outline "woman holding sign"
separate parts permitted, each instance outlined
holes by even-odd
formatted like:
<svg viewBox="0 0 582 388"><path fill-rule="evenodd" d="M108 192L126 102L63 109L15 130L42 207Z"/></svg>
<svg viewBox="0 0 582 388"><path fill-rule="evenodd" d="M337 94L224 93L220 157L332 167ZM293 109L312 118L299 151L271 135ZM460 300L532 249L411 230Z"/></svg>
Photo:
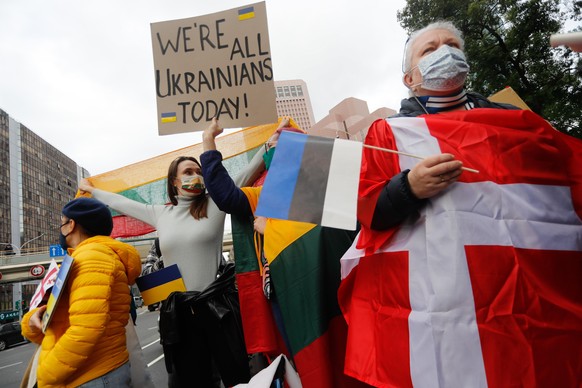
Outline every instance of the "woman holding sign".
<svg viewBox="0 0 582 388"><path fill-rule="evenodd" d="M79 189L92 195L118 211L154 226L158 232L160 248L164 255L165 269L176 264L188 292L174 294L162 304L160 323L161 338L171 387L190 387L195 386L208 387L221 386L213 370L218 368L224 384L230 386L249 381L248 361L241 332L229 349L218 347L215 341L220 341L225 336L215 336L209 333L208 321L201 322L201 315L192 316L190 303L195 296L214 286L222 259L222 240L224 228L225 213L221 212L206 192L199 162L194 157L180 156L170 164L167 177L167 191L171 203L166 205L150 205L131 200L121 195L94 188L88 180L81 181ZM261 151L236 180L244 184L252 178L253 172L260 172L263 167Z"/></svg>

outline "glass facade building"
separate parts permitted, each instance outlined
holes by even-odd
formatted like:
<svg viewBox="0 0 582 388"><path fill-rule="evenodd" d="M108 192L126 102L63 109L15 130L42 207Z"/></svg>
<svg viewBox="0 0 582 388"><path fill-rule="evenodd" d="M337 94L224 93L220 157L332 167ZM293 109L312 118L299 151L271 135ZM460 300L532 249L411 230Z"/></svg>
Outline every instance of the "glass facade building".
<svg viewBox="0 0 582 388"><path fill-rule="evenodd" d="M2 279L2 270L24 260L28 254L49 253L49 245L58 244L60 218L62 207L75 196L78 181L89 174L63 153L44 140L28 128L15 120L6 112L0 109L0 303L1 323L19 320L23 313L27 311L29 302L40 280L28 280L13 282Z"/></svg>
<svg viewBox="0 0 582 388"><path fill-rule="evenodd" d="M49 245L58 243L59 233L58 226L62 207L75 196L79 179L89 175L71 159L26 127L12 118L4 111L0 109L0 254L6 255L44 250L48 251Z"/></svg>

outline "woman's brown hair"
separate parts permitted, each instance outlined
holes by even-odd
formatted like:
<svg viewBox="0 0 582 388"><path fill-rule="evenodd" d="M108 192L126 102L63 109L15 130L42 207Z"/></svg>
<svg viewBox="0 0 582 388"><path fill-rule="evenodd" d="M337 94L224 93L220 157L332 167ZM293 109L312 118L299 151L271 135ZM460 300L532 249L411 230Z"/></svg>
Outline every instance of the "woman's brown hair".
<svg viewBox="0 0 582 388"><path fill-rule="evenodd" d="M174 182L177 176L178 165L185 160L189 160L195 163L200 167L202 167L196 158L188 156L181 156L172 161L169 167L167 177L167 191L170 201L174 205L178 204L177 196L178 194L177 188L174 186ZM190 214L197 220L207 217L208 193L204 192L194 197L190 206Z"/></svg>

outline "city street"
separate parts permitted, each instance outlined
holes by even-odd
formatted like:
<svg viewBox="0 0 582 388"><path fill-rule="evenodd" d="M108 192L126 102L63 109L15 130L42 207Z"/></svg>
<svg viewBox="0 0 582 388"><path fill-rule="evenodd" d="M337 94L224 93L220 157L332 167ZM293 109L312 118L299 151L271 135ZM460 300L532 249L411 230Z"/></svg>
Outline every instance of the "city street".
<svg viewBox="0 0 582 388"><path fill-rule="evenodd" d="M167 386L167 374L165 368L162 348L159 342L158 321L159 311L149 312L146 307L138 309L138 314L136 330L142 347L146 363L148 364L150 373L156 387L161 388ZM24 344L12 346L3 351L0 351L0 388L18 388L27 365L35 350L36 345L31 343L24 343Z"/></svg>

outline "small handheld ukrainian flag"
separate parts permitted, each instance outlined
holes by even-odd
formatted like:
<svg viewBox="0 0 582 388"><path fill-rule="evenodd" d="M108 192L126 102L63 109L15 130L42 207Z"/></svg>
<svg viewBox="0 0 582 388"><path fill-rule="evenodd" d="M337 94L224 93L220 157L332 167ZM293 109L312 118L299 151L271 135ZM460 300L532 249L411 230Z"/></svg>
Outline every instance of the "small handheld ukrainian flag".
<svg viewBox="0 0 582 388"><path fill-rule="evenodd" d="M184 292L186 289L183 279L177 265L175 264L164 268L159 271L142 276L136 279L136 283L144 301L144 304L149 305L165 300L172 292L177 291Z"/></svg>

